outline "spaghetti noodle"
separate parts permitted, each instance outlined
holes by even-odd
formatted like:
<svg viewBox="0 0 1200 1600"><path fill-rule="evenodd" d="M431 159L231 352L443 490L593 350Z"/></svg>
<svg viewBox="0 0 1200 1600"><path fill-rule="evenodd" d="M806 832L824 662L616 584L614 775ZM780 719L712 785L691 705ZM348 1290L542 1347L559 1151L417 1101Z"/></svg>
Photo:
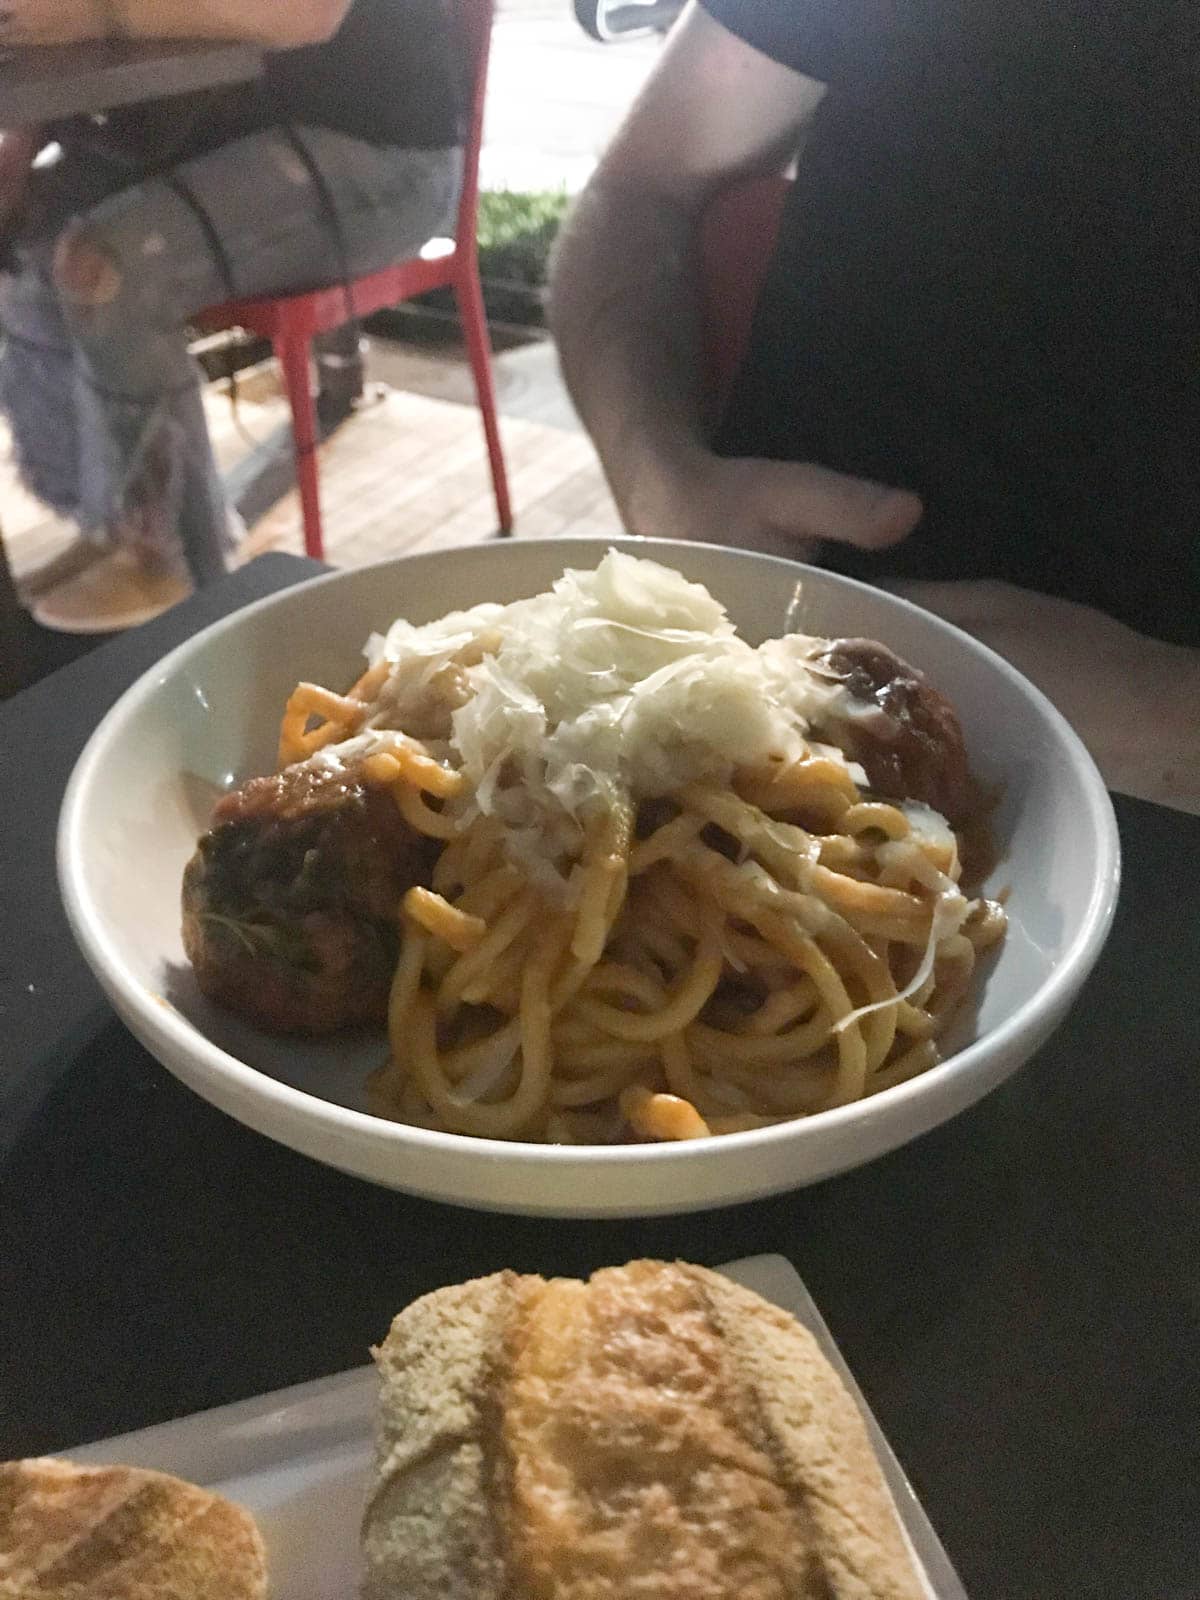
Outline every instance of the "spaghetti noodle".
<svg viewBox="0 0 1200 1600"><path fill-rule="evenodd" d="M847 710L844 690L814 667L821 641L785 638L752 650L703 590L649 563L612 553L594 574L568 573L547 597L455 615L424 630L401 624L369 647L373 665L346 696L301 683L283 715L280 760L356 761L366 784L389 792L408 826L441 845L429 883L411 886L396 909L401 944L388 1001L389 1060L370 1085L374 1109L391 1118L479 1137L580 1143L688 1139L754 1128L859 1100L923 1072L938 1061L937 1038L969 988L978 953L1004 934L1003 909L963 891L958 839L945 820L915 798L872 794L862 769L822 732Z"/></svg>

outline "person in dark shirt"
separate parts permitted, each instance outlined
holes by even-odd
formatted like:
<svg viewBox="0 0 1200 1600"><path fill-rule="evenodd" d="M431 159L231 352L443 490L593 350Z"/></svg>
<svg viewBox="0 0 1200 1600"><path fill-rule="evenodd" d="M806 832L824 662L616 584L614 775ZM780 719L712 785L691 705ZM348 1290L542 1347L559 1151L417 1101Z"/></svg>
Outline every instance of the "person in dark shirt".
<svg viewBox="0 0 1200 1600"><path fill-rule="evenodd" d="M8 134L0 148L0 214L9 232L7 272L0 282L0 402L8 416L22 478L39 498L76 523L93 550L121 552L104 566L103 613L79 619L88 628L125 626L222 571L235 535L206 432L198 373L187 352L187 319L223 299L340 283L410 255L451 224L461 178L460 84L452 25L444 0L77 0L10 0L0 17L0 39L18 44L59 42L108 34L246 39L266 47L263 75L255 81ZM29 171L34 156L53 147L58 157ZM54 594L34 612L53 621Z"/></svg>
<svg viewBox="0 0 1200 1600"><path fill-rule="evenodd" d="M734 543L809 557L871 581L928 583L943 598L956 581L981 579L1092 608L1157 640L1200 646L1200 10L1193 0L1009 0L708 0L686 11L639 101L577 206L558 250L551 314L570 391L598 447L620 508L632 531ZM795 174L744 361L715 434L704 419L693 264L700 218L722 186L794 164Z"/></svg>

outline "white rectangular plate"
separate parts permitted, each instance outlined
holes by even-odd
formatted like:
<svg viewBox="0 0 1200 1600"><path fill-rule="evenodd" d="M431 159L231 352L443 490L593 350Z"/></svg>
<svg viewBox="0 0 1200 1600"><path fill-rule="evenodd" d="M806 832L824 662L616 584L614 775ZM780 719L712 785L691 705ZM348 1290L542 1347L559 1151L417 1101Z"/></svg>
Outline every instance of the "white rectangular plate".
<svg viewBox="0 0 1200 1600"><path fill-rule="evenodd" d="M273 1600L352 1600L360 1579L359 1524L371 1466L376 1382L373 1368L362 1368L61 1453L78 1462L126 1464L164 1471L213 1489L249 1509L260 1524L269 1552ZM838 1351L820 1314L794 1268L779 1255L762 1255L727 1264L720 1271L792 1313L810 1331L860 1407L931 1600L967 1600L966 1594L917 1498Z"/></svg>

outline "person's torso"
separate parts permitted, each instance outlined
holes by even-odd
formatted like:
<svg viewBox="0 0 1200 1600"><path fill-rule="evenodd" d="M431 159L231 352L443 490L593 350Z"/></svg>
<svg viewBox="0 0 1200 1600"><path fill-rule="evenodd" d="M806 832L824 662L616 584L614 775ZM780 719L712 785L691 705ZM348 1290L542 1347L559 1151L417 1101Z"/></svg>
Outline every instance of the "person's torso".
<svg viewBox="0 0 1200 1600"><path fill-rule="evenodd" d="M124 157L139 167L173 165L274 123L321 126L376 144L436 150L461 144L465 93L464 53L448 0L354 0L338 32L326 43L267 53L261 78L253 82L135 105L89 123L75 122L59 132L63 142L78 150L90 145L110 159Z"/></svg>
<svg viewBox="0 0 1200 1600"><path fill-rule="evenodd" d="M1067 0L1057 7L1026 1L991 19L972 14L968 47L930 49L913 6L907 33L870 81L827 95L808 140L721 444L728 452L808 459L920 490L929 512L916 536L883 558L866 558L830 547L830 561L864 575L996 576L1091 602L1147 630L1200 643L1200 29L1193 0L1160 0L1153 17L1103 1Z"/></svg>

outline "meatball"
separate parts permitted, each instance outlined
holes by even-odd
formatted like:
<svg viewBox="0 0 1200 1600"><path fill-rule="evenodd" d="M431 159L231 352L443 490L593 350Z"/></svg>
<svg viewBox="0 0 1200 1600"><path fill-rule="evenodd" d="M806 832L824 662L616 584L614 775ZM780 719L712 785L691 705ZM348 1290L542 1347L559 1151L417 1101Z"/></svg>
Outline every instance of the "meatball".
<svg viewBox="0 0 1200 1600"><path fill-rule="evenodd" d="M950 702L920 673L878 642L861 639L843 639L832 642L815 665L842 682L852 699L852 708L845 714L830 713L826 731L864 769L870 787L884 797L920 800L938 811L955 827L970 821L981 809L981 794L970 772L961 726Z"/></svg>
<svg viewBox="0 0 1200 1600"><path fill-rule="evenodd" d="M350 1025L383 1021L398 948L398 908L403 893L416 883L427 883L437 845L408 827L387 791L365 785L358 768L316 759L252 781L218 801L211 824L185 870L182 897L184 946L205 995L276 1033L323 1034Z"/></svg>

